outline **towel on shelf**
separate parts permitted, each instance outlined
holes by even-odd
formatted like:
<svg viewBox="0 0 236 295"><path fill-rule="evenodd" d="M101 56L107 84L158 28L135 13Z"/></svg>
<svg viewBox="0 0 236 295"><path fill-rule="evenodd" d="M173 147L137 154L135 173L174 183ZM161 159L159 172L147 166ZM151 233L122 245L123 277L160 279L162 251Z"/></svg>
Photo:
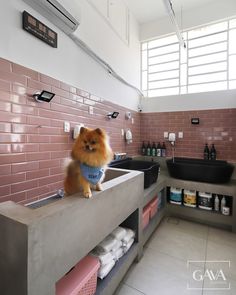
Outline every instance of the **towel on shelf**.
<svg viewBox="0 0 236 295"><path fill-rule="evenodd" d="M121 247L116 250L117 251L112 252L113 254L114 260L117 261L124 255L124 252L123 247Z"/></svg>
<svg viewBox="0 0 236 295"><path fill-rule="evenodd" d="M132 230L127 228L126 230L126 234L122 240L123 246L128 246L126 245L130 242L129 241L135 237L135 232Z"/></svg>
<svg viewBox="0 0 236 295"><path fill-rule="evenodd" d="M125 236L126 234L126 229L122 227L118 226L115 230L112 231L111 236L112 236L116 239L118 240L122 240Z"/></svg>
<svg viewBox="0 0 236 295"><path fill-rule="evenodd" d="M90 254L93 256L97 257L99 260L101 265L109 264L109 263L113 261L114 257L112 253L110 252L100 254L102 253L99 253L99 251L96 251L96 247Z"/></svg>
<svg viewBox="0 0 236 295"><path fill-rule="evenodd" d="M115 265L115 261L113 260L108 264L106 264L102 266L99 268L97 276L101 279L105 278L114 266Z"/></svg>
<svg viewBox="0 0 236 295"><path fill-rule="evenodd" d="M118 242L115 238L110 235L108 236L100 243L96 246L95 250L99 252L101 254L103 254L109 252L115 247Z"/></svg>
<svg viewBox="0 0 236 295"><path fill-rule="evenodd" d="M116 240L117 242L111 250L112 253L116 252L118 248L119 249L123 244L122 241L118 240Z"/></svg>
<svg viewBox="0 0 236 295"><path fill-rule="evenodd" d="M124 246L123 247L124 254L128 252L128 251L131 247L134 242L134 238L133 238L126 244L128 245Z"/></svg>

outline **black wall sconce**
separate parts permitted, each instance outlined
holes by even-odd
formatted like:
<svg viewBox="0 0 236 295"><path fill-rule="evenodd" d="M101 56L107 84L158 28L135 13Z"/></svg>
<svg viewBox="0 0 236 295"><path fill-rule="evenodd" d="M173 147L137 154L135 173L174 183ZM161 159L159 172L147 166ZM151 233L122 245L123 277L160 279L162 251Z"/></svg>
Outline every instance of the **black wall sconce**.
<svg viewBox="0 0 236 295"><path fill-rule="evenodd" d="M107 116L109 119L113 118L114 119L118 117L119 113L119 112L114 111L113 113L108 113Z"/></svg>
<svg viewBox="0 0 236 295"><path fill-rule="evenodd" d="M40 92L35 92L37 93L33 94L33 96L37 102L50 102L55 95L56 94L45 90L42 90L41 94Z"/></svg>
<svg viewBox="0 0 236 295"><path fill-rule="evenodd" d="M195 125L199 125L200 121L200 119L198 118L191 118L191 124Z"/></svg>

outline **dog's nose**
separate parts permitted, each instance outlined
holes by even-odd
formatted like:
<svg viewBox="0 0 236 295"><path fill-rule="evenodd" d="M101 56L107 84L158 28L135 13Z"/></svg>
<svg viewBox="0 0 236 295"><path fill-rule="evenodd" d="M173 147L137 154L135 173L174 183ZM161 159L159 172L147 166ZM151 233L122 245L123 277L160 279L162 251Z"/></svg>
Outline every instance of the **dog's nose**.
<svg viewBox="0 0 236 295"><path fill-rule="evenodd" d="M90 146L88 145L86 145L86 149L89 150L90 150Z"/></svg>

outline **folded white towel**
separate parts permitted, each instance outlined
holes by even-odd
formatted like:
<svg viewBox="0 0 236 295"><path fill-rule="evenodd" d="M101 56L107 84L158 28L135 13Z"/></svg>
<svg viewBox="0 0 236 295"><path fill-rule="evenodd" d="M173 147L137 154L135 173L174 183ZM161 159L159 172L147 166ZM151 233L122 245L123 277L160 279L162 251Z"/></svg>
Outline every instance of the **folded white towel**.
<svg viewBox="0 0 236 295"><path fill-rule="evenodd" d="M103 254L99 253L100 252L95 250L97 249L94 249L90 254L93 256L97 257L99 260L101 265L109 264L114 258L111 252L108 252Z"/></svg>
<svg viewBox="0 0 236 295"><path fill-rule="evenodd" d="M123 245L126 246L129 242L129 241L135 237L135 232L132 230L127 228L126 230L126 234L124 238L122 240Z"/></svg>
<svg viewBox="0 0 236 295"><path fill-rule="evenodd" d="M115 241L117 241L115 245L114 246L111 251L112 253L117 251L117 249L118 249L123 245L122 241L118 240Z"/></svg>
<svg viewBox="0 0 236 295"><path fill-rule="evenodd" d="M125 237L126 233L126 229L122 227L118 226L111 234L111 236L112 236L118 240L121 240Z"/></svg>
<svg viewBox="0 0 236 295"><path fill-rule="evenodd" d="M123 249L124 253L127 253L130 248L134 242L134 238L132 238L127 244L126 246L123 246Z"/></svg>
<svg viewBox="0 0 236 295"><path fill-rule="evenodd" d="M98 275L97 276L101 279L105 278L111 270L115 264L115 262L116 261L112 260L113 261L108 264L101 266L98 271Z"/></svg>
<svg viewBox="0 0 236 295"><path fill-rule="evenodd" d="M110 235L108 236L100 243L96 246L95 250L98 251L99 251L100 254L103 254L108 252L112 250L112 248L116 247L117 241L115 238Z"/></svg>
<svg viewBox="0 0 236 295"><path fill-rule="evenodd" d="M117 251L112 252L113 254L114 260L117 261L124 255L124 252L123 247L121 247L116 250Z"/></svg>

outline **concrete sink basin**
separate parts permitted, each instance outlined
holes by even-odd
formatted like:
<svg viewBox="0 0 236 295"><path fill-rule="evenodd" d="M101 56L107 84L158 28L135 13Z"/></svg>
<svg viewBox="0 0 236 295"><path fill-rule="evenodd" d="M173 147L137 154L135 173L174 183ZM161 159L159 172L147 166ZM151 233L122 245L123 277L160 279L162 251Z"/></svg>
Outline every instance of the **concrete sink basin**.
<svg viewBox="0 0 236 295"><path fill-rule="evenodd" d="M185 180L189 180L202 182L215 183L225 183L229 181L232 175L234 168L234 166L225 161L213 160L206 160L190 158L180 158L176 157L178 158L170 159L166 160L167 167L169 172L172 177Z"/></svg>
<svg viewBox="0 0 236 295"><path fill-rule="evenodd" d="M34 202L26 204L26 207L33 208L31 209L36 209L50 204L57 201L61 200L63 197L63 195L56 194L51 196ZM103 183L110 181L112 181L111 180L124 175L128 173L127 171L118 170L112 169L107 169L105 175L105 177Z"/></svg>

